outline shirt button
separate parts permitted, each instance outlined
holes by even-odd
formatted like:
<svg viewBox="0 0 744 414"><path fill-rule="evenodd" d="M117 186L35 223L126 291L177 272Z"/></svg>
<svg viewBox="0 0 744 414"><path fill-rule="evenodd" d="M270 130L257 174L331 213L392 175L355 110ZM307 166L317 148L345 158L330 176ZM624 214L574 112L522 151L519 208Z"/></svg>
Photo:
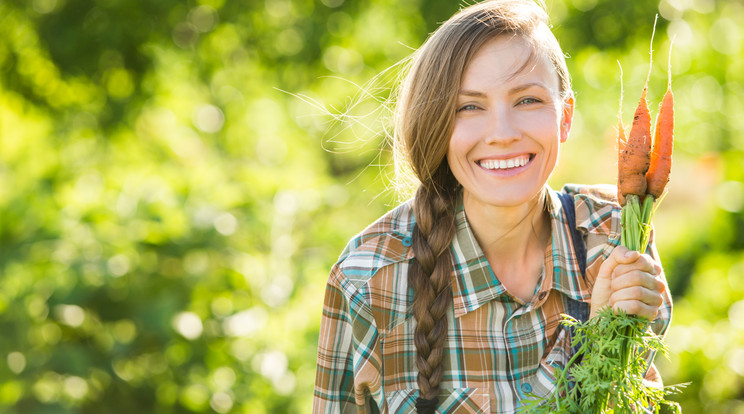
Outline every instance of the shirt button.
<svg viewBox="0 0 744 414"><path fill-rule="evenodd" d="M522 391L525 393L529 393L532 391L532 387L531 384L527 383L523 383L521 386Z"/></svg>
<svg viewBox="0 0 744 414"><path fill-rule="evenodd" d="M547 297L547 292L544 291L539 294L538 299L541 300L545 299L546 295Z"/></svg>
<svg viewBox="0 0 744 414"><path fill-rule="evenodd" d="M411 246L412 244L412 239L411 237L407 237L402 240L402 244L405 246Z"/></svg>

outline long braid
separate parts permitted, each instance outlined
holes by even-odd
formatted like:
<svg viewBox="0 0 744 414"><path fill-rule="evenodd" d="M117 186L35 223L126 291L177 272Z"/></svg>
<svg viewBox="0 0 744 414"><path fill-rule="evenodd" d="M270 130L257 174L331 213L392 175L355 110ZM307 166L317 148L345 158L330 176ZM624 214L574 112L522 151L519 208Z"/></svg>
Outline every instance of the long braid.
<svg viewBox="0 0 744 414"><path fill-rule="evenodd" d="M419 183L414 202L415 225L413 230L412 245L415 257L409 271L408 282L414 293L412 309L416 324L414 335L419 392L416 407L418 413L433 413L437 405L437 398L444 373L443 361L447 330L447 314L452 298L450 282L452 269L451 244L455 234L454 216L459 185L449 168L446 156L455 121L455 110L463 74L468 63L483 44L494 37L505 34L515 35L530 42L534 51L532 59L545 55L553 64L559 77L560 91L565 96L570 95L570 82L563 53L547 25L547 14L532 0L501 0L483 2L462 10L436 31L414 55L407 75L400 88L395 116L395 138L394 145L396 174L399 179L409 177Z"/></svg>
<svg viewBox="0 0 744 414"><path fill-rule="evenodd" d="M456 197L456 189L432 188L422 185L417 191L414 207L416 222L413 232L412 246L416 258L413 262L409 271L408 280L414 291L413 314L417 322L414 334L414 340L417 351L416 363L419 371L417 379L420 391L417 403L417 413L434 413L444 370L442 362L447 334L447 314L452 298L452 291L450 283L452 268L450 245L455 233L454 212Z"/></svg>

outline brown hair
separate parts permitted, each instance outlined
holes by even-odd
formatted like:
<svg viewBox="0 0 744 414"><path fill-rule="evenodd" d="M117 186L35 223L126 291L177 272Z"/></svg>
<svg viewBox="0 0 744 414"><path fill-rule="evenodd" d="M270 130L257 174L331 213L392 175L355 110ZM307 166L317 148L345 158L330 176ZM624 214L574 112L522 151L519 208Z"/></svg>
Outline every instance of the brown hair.
<svg viewBox="0 0 744 414"><path fill-rule="evenodd" d="M444 371L442 364L447 330L447 312L452 299L450 283L452 268L450 246L455 234L454 217L459 186L446 161L447 150L453 129L458 92L466 66L477 52L488 40L500 35L512 35L527 40L533 49L531 60L544 55L554 66L559 78L559 90L563 98L571 94L570 80L562 51L547 25L547 16L540 6L529 0L486 1L461 10L446 22L413 54L410 68L400 87L395 115L395 165L398 176L408 169L419 183L413 205L416 221L413 231L413 245L415 258L410 267L408 281L414 292L412 309L416 324L414 339L417 351L416 362L418 371L419 398L416 403L418 412L434 412Z"/></svg>

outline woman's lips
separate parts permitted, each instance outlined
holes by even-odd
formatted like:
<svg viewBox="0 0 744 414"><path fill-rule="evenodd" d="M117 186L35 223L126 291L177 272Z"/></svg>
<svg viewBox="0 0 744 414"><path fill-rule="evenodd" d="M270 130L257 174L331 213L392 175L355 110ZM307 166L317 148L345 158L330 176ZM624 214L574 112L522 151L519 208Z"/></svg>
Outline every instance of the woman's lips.
<svg viewBox="0 0 744 414"><path fill-rule="evenodd" d="M514 157L498 159L486 159L478 161L478 164L483 168L490 170L503 170L520 167L525 165L529 162L531 158L531 154L523 154Z"/></svg>
<svg viewBox="0 0 744 414"><path fill-rule="evenodd" d="M535 156L536 155L531 153L529 154L521 154L516 156L496 159L484 159L477 161L478 166L488 174L500 176L512 176L520 173L528 168Z"/></svg>

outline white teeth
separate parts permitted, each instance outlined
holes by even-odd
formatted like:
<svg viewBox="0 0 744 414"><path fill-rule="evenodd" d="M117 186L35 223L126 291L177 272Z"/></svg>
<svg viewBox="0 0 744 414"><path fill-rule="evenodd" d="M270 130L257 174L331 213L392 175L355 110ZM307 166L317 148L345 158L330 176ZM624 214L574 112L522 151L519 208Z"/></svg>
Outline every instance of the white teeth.
<svg viewBox="0 0 744 414"><path fill-rule="evenodd" d="M480 161L480 165L484 168L489 169L505 169L519 167L526 165L529 161L529 155L525 155L517 157L506 160L505 159L499 160L484 160Z"/></svg>

